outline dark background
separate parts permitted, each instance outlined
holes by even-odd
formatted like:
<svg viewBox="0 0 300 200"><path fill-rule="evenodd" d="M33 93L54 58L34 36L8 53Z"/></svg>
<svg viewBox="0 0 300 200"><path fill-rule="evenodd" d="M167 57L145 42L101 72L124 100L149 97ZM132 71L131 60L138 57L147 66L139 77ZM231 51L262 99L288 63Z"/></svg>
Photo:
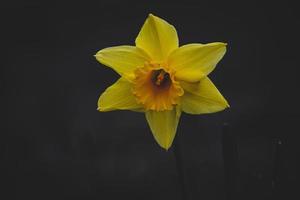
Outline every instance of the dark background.
<svg viewBox="0 0 300 200"><path fill-rule="evenodd" d="M299 168L299 94L299 13L296 3L288 1L240 1L236 2L220 1L129 1L115 0L105 1L59 2L51 1L46 2L32 1L9 1L1 3L0 21L1 49L0 87L1 93L0 104L1 108L0 147L1 152L0 177L2 199L142 199L151 200L172 199L176 200L181 198L181 189L178 179L173 149L166 152L156 144L145 121L143 114L126 111L119 111L104 113L96 112L98 96L119 77L116 73L98 63L93 56L100 49L111 46L125 44L132 44L149 12L167 20L177 28L180 44L195 42L205 43L219 41L228 43L228 52L210 77L232 106L229 110L215 114L194 116L183 114L177 132L180 137L187 188L191 199L203 199L208 200L225 199L225 188L222 146L222 123L227 122L230 126L230 133L236 136L238 152L237 184L233 192L237 199L297 199L299 187L297 172ZM279 139L282 143L275 163L274 161L274 139ZM276 187L271 187L275 177Z"/></svg>

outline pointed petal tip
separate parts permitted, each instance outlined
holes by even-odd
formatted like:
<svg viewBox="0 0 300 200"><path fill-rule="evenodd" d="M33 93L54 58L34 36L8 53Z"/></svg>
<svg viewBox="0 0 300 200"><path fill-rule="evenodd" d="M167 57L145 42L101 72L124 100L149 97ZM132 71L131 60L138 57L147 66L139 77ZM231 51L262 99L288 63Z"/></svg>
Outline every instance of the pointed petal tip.
<svg viewBox="0 0 300 200"><path fill-rule="evenodd" d="M227 100L223 97L225 102L225 109L228 108L230 108L230 106Z"/></svg>
<svg viewBox="0 0 300 200"><path fill-rule="evenodd" d="M167 152L168 152L171 146L172 145L164 145L166 146L162 145L159 144L159 146L165 150Z"/></svg>
<svg viewBox="0 0 300 200"><path fill-rule="evenodd" d="M102 54L103 49L102 49L98 51L97 51L95 55L94 54L95 57L100 55L101 54Z"/></svg>
<svg viewBox="0 0 300 200"><path fill-rule="evenodd" d="M169 145L166 143L162 143L155 138L156 140L156 142L157 146L161 148L167 152L169 151L167 150L169 150L171 145ZM152 133L153 135L153 132Z"/></svg>
<svg viewBox="0 0 300 200"><path fill-rule="evenodd" d="M100 112L106 112L110 110L107 108L106 109L102 107L98 107L97 110Z"/></svg>
<svg viewBox="0 0 300 200"><path fill-rule="evenodd" d="M165 143L161 144L159 142L159 144L165 151L169 151L172 146L173 142L173 140L171 141L166 141Z"/></svg>
<svg viewBox="0 0 300 200"><path fill-rule="evenodd" d="M148 16L148 20L156 20L157 18L161 19L155 15L151 13L149 13Z"/></svg>
<svg viewBox="0 0 300 200"><path fill-rule="evenodd" d="M217 42L214 44L217 44L221 46L221 47L225 47L229 44L225 42Z"/></svg>
<svg viewBox="0 0 300 200"><path fill-rule="evenodd" d="M154 17L156 16L151 13L150 14L149 12L148 17Z"/></svg>
<svg viewBox="0 0 300 200"><path fill-rule="evenodd" d="M208 45L213 44L211 45L216 45L220 47L225 47L229 44L225 42L211 42L213 43L208 43Z"/></svg>

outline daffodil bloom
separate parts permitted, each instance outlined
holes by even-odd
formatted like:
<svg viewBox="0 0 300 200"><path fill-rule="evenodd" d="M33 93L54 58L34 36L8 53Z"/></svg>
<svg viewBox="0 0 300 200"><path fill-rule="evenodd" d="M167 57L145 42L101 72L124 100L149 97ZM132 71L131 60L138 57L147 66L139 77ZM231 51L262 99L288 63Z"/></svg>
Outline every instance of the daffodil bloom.
<svg viewBox="0 0 300 200"><path fill-rule="evenodd" d="M154 15L150 14L141 29L135 41L135 46L124 45L111 47L103 49L97 52L95 56L99 62L115 70L121 77L101 95L98 101L98 111L129 110L140 112L144 112L148 123L155 139L161 147L167 149L171 146L176 133L177 127L182 111L189 114L200 114L217 112L229 107L227 102L207 76L213 70L224 55L226 51L226 44L219 42L204 44L196 43L184 45L179 47L178 36L175 28L164 20Z"/></svg>

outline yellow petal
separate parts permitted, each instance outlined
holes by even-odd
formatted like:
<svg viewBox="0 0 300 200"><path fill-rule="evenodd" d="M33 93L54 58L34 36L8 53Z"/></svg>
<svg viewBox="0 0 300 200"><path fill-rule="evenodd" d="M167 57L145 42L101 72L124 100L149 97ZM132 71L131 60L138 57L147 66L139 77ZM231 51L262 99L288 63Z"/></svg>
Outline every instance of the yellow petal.
<svg viewBox="0 0 300 200"><path fill-rule="evenodd" d="M181 99L181 109L185 112L191 114L200 114L217 112L223 110L228 107L229 107L229 105L225 99L218 90L208 77L205 77L202 79L197 83L193 83L181 82L181 86L184 88L185 92Z"/></svg>
<svg viewBox="0 0 300 200"><path fill-rule="evenodd" d="M125 46L118 46L106 48L99 51L97 53L95 56L98 61L103 64L114 69L114 70L122 76L129 77L133 76L133 71L137 68L143 66L146 61L150 61L150 59L146 52L145 52L141 49L134 46L127 46L123 45Z"/></svg>
<svg viewBox="0 0 300 200"><path fill-rule="evenodd" d="M169 149L172 144L174 138L176 133L177 127L181 113L180 108L179 110L178 107L172 110L160 111L147 111L146 114L146 118L155 139L161 147L167 150Z"/></svg>
<svg viewBox="0 0 300 200"><path fill-rule="evenodd" d="M132 83L128 82L126 79L121 77L118 81L108 88L105 91L100 97L98 101L98 110L101 111L122 110L127 110L140 111L143 109L141 105L137 103L135 97L132 93Z"/></svg>
<svg viewBox="0 0 300 200"><path fill-rule="evenodd" d="M144 50L152 57L153 61L157 61L157 62L165 60L172 50L178 48L178 38L176 30L174 27L164 20L151 14L150 13L144 24L135 41L137 47L141 48Z"/></svg>
<svg viewBox="0 0 300 200"><path fill-rule="evenodd" d="M203 77L207 75L214 69L216 65L221 59L224 55L226 51L226 43L214 42L216 43L202 44L190 44L182 46L171 53L168 60L168 63L171 68L176 71L176 78L180 80L191 82L197 82Z"/></svg>

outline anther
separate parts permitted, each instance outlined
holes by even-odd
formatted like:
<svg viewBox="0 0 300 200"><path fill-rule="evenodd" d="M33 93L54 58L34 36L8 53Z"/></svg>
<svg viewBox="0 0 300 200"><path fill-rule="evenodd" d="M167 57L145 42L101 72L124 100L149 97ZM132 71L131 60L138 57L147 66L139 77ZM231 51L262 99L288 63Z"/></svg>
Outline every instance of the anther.
<svg viewBox="0 0 300 200"><path fill-rule="evenodd" d="M166 72L163 70L161 70L158 76L157 76L155 84L158 85L160 85L163 80L164 80Z"/></svg>
<svg viewBox="0 0 300 200"><path fill-rule="evenodd" d="M164 88L169 87L171 83L170 77L169 73L168 73L162 69L158 69L160 70L153 70L152 73L152 83L157 87L162 88L160 89Z"/></svg>

